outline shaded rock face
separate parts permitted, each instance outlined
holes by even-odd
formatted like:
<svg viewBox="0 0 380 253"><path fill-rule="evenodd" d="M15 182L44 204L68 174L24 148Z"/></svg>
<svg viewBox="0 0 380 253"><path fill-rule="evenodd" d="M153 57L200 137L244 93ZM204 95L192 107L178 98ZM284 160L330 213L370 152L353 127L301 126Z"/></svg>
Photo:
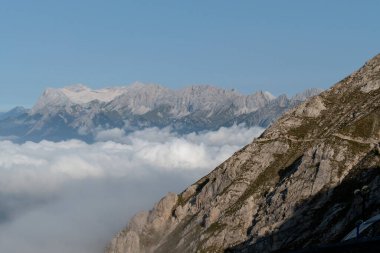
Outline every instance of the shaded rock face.
<svg viewBox="0 0 380 253"><path fill-rule="evenodd" d="M171 193L165 197L147 214L138 214L123 231L116 235L106 253L159 252L271 252L276 250L297 248L315 244L339 241L353 228L356 221L380 212L380 159L379 155L380 129L380 90L377 84L380 79L380 54L367 63L359 70L326 91L288 112L263 133L260 137L236 153L206 176L177 196ZM363 200L353 194L355 189L367 184L371 190L363 209Z"/></svg>

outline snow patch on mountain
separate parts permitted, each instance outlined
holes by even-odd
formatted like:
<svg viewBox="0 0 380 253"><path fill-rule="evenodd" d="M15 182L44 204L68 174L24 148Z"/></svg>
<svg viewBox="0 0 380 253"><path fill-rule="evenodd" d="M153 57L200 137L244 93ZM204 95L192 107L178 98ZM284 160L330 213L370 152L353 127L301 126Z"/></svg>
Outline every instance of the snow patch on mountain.
<svg viewBox="0 0 380 253"><path fill-rule="evenodd" d="M82 84L78 84L60 88L47 88L32 109L30 114L37 114L35 113L46 114L52 114L57 111L53 109L59 109L66 108L69 112L69 108L74 105L84 105L94 101L102 102L106 103L111 101L122 94L126 92L126 87L121 87L107 88L95 90L89 88Z"/></svg>
<svg viewBox="0 0 380 253"><path fill-rule="evenodd" d="M102 102L109 102L126 91L126 87L105 88L103 89L93 90L87 87L82 84L78 84L78 85L69 86L61 89L64 94L74 103L79 104L83 104L88 103L95 100L98 100Z"/></svg>

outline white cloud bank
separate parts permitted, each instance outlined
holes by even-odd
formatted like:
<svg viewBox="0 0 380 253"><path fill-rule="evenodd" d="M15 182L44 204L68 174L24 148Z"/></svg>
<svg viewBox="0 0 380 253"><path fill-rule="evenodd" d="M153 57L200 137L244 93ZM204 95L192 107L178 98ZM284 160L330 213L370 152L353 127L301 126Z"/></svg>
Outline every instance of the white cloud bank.
<svg viewBox="0 0 380 253"><path fill-rule="evenodd" d="M242 126L235 126L228 128L222 128L217 131L179 136L168 129L161 130L153 128L135 132L127 135L121 128L98 132L97 143L89 144L76 140L55 143L46 141L35 143L16 144L9 141L0 141L0 252L53 252L57 253L64 252L102 252L106 242L120 229L126 224L128 218L141 208L150 208L166 191L180 191L197 178L207 173L261 133L263 128L246 128Z"/></svg>

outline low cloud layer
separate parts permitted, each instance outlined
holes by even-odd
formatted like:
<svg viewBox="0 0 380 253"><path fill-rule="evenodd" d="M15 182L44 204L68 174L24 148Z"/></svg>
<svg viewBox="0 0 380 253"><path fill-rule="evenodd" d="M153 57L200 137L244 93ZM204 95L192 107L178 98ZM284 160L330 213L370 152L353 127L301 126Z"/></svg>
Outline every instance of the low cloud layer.
<svg viewBox="0 0 380 253"><path fill-rule="evenodd" d="M242 126L234 126L230 128L222 128L217 131L198 134L194 133L180 136L167 129L160 130L156 128L142 130L127 135L120 129L101 131L97 134L97 143L89 144L76 140L55 143L46 141L35 143L16 144L9 141L0 141L0 252L53 252L57 253L64 252L93 253L102 252L106 243L127 221L136 211L149 208L163 195L169 191L179 192L196 179L208 172L226 159L236 151L251 141L264 130L260 128L246 128Z"/></svg>

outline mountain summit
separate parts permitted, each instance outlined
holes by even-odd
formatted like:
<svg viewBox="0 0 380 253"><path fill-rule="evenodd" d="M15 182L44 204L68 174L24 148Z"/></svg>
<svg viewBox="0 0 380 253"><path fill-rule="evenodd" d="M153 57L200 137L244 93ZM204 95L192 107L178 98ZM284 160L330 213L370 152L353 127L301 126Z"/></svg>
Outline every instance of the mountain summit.
<svg viewBox="0 0 380 253"><path fill-rule="evenodd" d="M380 212L380 119L380 54L366 63L363 67L328 90L308 100L287 113L278 120L257 139L236 153L206 176L193 184L180 194L170 193L156 204L151 211L138 213L130 222L112 241L106 253L162 252L269 252L281 249L292 249L305 247L309 245L340 241L354 226L359 219L366 219ZM365 186L369 195L365 198L354 194L355 189L360 189Z"/></svg>

